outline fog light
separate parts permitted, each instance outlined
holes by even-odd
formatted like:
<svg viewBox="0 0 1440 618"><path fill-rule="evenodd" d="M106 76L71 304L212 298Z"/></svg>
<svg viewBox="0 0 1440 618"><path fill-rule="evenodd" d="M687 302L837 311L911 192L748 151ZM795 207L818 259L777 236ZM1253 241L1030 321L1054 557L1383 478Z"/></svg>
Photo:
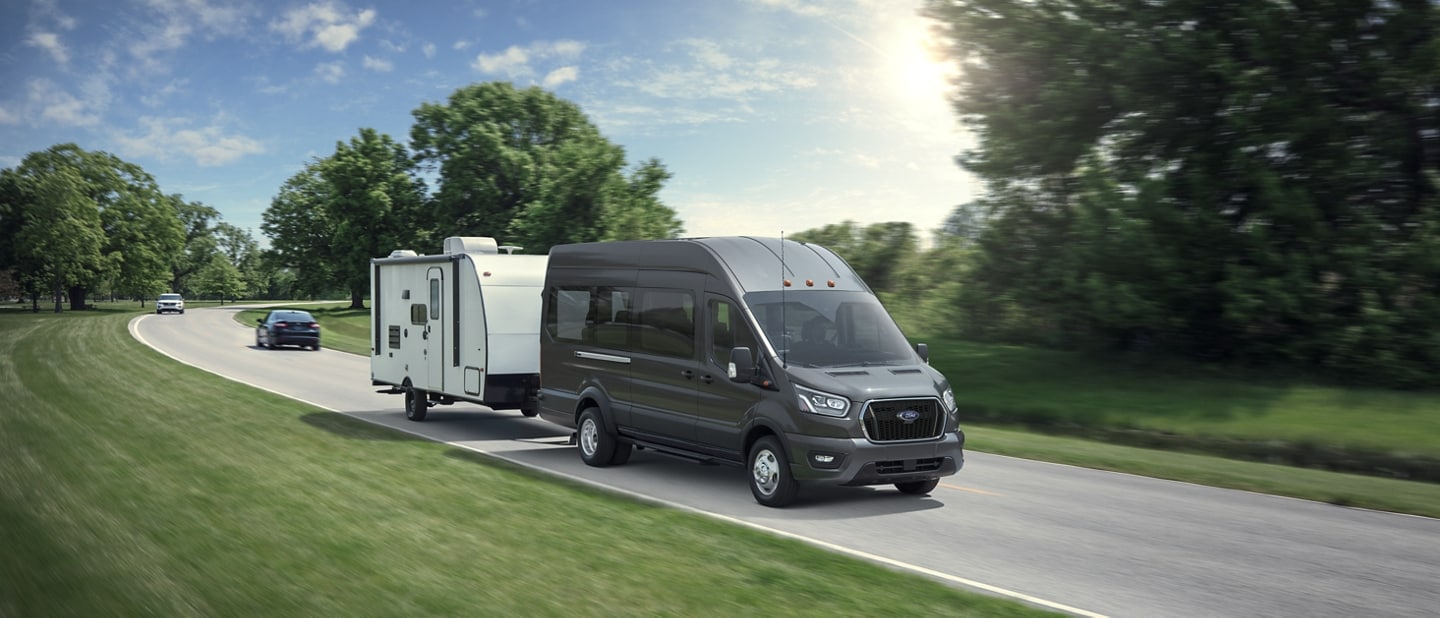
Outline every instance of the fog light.
<svg viewBox="0 0 1440 618"><path fill-rule="evenodd" d="M843 456L838 454L822 452L811 452L809 458L812 466L819 469L838 469L843 461Z"/></svg>

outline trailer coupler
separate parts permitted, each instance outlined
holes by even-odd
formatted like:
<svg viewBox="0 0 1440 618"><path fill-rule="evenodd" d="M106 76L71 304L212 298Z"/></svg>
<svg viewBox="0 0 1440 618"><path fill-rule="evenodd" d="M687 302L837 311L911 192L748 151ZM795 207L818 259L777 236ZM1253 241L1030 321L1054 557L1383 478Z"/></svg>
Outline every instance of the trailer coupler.
<svg viewBox="0 0 1440 618"><path fill-rule="evenodd" d="M405 390L397 386L392 385L389 389L376 391L377 393L382 394L404 394Z"/></svg>

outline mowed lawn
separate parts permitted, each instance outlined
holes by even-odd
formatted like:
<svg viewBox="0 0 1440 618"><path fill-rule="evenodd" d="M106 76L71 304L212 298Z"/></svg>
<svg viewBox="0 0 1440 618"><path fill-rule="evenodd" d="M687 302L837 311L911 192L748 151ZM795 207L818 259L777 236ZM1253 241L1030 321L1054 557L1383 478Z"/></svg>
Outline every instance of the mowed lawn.
<svg viewBox="0 0 1440 618"><path fill-rule="evenodd" d="M971 594L932 581L707 518L629 500L312 408L176 364L131 339L125 325L135 312L127 309L53 315L0 310L0 580L0 616L233 615L276 616L417 615L845 615L1020 616L1041 612L1009 601Z"/></svg>
<svg viewBox="0 0 1440 618"><path fill-rule="evenodd" d="M963 413L974 422L1014 422L1077 428L1135 429L1220 440L1288 443L1440 459L1440 393L1350 388L1309 379L1285 379L1264 375L1249 376L1237 370L1217 372L1201 366L1176 363L1163 366L1125 363L1078 353L947 340L929 342L933 365L948 375Z"/></svg>

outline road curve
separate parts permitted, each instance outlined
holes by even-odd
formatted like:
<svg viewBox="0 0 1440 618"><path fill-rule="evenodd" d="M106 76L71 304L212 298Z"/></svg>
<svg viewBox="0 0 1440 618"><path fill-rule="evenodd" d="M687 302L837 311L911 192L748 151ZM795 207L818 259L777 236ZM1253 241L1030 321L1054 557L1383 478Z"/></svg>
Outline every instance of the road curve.
<svg viewBox="0 0 1440 618"><path fill-rule="evenodd" d="M905 496L890 488L806 488L796 506L778 511L754 503L740 468L695 465L641 450L624 466L600 469L583 466L563 429L540 420L466 404L433 408L424 424L405 421L400 397L377 394L369 382L368 358L334 351L268 350L255 347L253 330L234 322L234 307L138 317L129 326L136 339L181 362L336 412L652 500L786 535L965 587L1013 597L1073 614L1124 616L1440 616L1440 521L970 452L965 468L928 497Z"/></svg>

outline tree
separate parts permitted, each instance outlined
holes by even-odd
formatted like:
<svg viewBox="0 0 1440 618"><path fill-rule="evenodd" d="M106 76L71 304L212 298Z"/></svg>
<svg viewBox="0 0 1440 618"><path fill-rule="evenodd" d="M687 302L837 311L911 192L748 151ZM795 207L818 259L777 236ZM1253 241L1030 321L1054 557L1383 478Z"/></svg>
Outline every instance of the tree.
<svg viewBox="0 0 1440 618"><path fill-rule="evenodd" d="M101 212L102 228L106 236L105 252L110 264L114 291L142 299L165 291L172 276L171 265L174 256L183 248L184 234L181 222L176 213L157 191L130 194Z"/></svg>
<svg viewBox="0 0 1440 618"><path fill-rule="evenodd" d="M320 294L332 287L335 265L330 258L333 254L332 247L335 237L333 226L326 213L326 204L330 202L332 189L322 176L320 170L323 160L315 159L284 183L269 207L262 215L262 230L271 240L267 258L274 268L288 268L295 275L286 298L296 293Z"/></svg>
<svg viewBox="0 0 1440 618"><path fill-rule="evenodd" d="M1210 358L1313 364L1373 382L1434 383L1440 367L1440 339L1405 335L1431 331L1439 322L1440 276L1433 255L1440 163L1440 43L1440 11L1434 3L1330 0L1302 3L1173 1L1160 3L1077 0L932 0L924 12L939 21L948 57L964 66L953 108L978 136L978 147L961 156L962 165L985 178L991 191L981 202L988 214L979 255L965 286L976 318L1025 315L1026 333L1051 332L1061 341L1162 349Z"/></svg>
<svg viewBox="0 0 1440 618"><path fill-rule="evenodd" d="M177 293L189 292L189 278L209 264L218 249L215 233L215 223L220 217L220 213L215 209L198 202L186 202L182 196L176 194L167 196L166 200L180 221L183 232L183 248L173 253L170 265L171 271L170 290Z"/></svg>
<svg viewBox="0 0 1440 618"><path fill-rule="evenodd" d="M658 202L658 189L668 175L656 160L647 161L628 179L624 177L624 150L606 140L577 106L537 87L516 90L508 83L496 82L468 85L451 94L446 104L425 103L415 110L410 144L419 162L438 174L435 236L491 236L542 253L554 244L600 240L607 237L673 237L681 229L672 210Z"/></svg>
<svg viewBox="0 0 1440 618"><path fill-rule="evenodd" d="M54 312L60 313L66 288L93 277L102 265L101 247L105 241L98 211L87 197L84 188L85 181L76 170L62 166L35 178L28 206L28 216L16 239L19 253L38 268L35 275L49 282L54 301Z"/></svg>
<svg viewBox="0 0 1440 618"><path fill-rule="evenodd" d="M351 297L351 308L363 309L363 299L369 288L370 259L387 255L394 249L411 245L416 235L414 228L404 223L414 220L425 200L425 186L415 175L415 166L405 148L387 135L365 128L347 144L338 142L335 153L319 166L320 179L328 185L327 200L320 205L321 216L332 231L329 256L336 279L345 286Z"/></svg>
<svg viewBox="0 0 1440 618"><path fill-rule="evenodd" d="M236 299L245 292L246 288L244 279L239 269L222 254L216 254L209 263L196 274L194 285L197 292L203 295L214 295L223 305L225 298Z"/></svg>
<svg viewBox="0 0 1440 618"><path fill-rule="evenodd" d="M416 177L414 164L405 148L386 135L367 128L347 143L338 143L334 155L315 160L288 181L264 214L262 228L272 238L271 249L278 264L296 270L301 288L313 294L342 288L350 295L352 308L363 308L363 299L369 288L369 259L385 256L396 248L407 247L428 235L415 228L426 202L424 184Z"/></svg>

